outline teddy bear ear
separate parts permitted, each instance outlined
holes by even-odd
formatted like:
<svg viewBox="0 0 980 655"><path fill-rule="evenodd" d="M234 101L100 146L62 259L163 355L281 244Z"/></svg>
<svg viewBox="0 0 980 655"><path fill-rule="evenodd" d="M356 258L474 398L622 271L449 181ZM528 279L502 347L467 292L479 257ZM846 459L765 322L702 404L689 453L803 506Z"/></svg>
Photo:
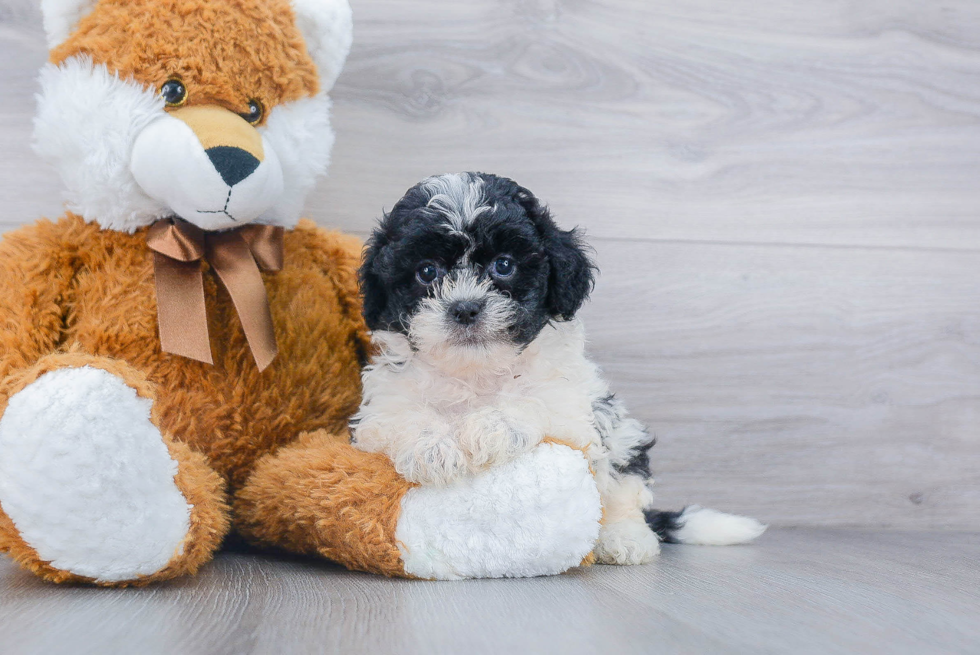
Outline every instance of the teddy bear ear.
<svg viewBox="0 0 980 655"><path fill-rule="evenodd" d="M98 0L41 0L41 11L49 49L52 49L64 42L75 29L82 18L92 11Z"/></svg>
<svg viewBox="0 0 980 655"><path fill-rule="evenodd" d="M324 92L328 92L333 86L343 66L351 45L353 32L352 13L348 0L292 0L297 26L303 35L309 53L317 66Z"/></svg>

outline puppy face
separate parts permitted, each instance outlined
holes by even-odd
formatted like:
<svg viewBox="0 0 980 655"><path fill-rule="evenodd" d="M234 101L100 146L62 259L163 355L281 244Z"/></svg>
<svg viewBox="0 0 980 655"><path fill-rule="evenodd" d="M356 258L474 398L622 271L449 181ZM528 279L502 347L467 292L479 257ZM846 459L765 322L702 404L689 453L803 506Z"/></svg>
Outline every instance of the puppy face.
<svg viewBox="0 0 980 655"><path fill-rule="evenodd" d="M485 358L521 351L551 319L570 320L592 289L593 267L576 232L560 230L534 195L511 180L484 173L462 173L431 177L412 187L384 218L369 240L361 273L365 317L370 329L405 333L415 351L443 357Z"/></svg>

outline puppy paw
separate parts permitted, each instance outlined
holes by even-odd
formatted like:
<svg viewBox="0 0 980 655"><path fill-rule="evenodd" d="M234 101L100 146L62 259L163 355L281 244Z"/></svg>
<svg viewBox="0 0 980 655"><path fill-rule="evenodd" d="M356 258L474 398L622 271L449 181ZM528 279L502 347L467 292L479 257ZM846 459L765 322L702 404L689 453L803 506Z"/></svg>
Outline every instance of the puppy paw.
<svg viewBox="0 0 980 655"><path fill-rule="evenodd" d="M472 467L476 469L483 469L509 462L527 452L542 440L530 427L521 424L495 408L484 408L464 416L458 428L458 440Z"/></svg>
<svg viewBox="0 0 980 655"><path fill-rule="evenodd" d="M634 521L622 521L602 526L597 544L594 551L598 561L603 564L626 565L634 565L647 563L653 560L660 552L660 543L658 537L644 522Z"/></svg>
<svg viewBox="0 0 980 655"><path fill-rule="evenodd" d="M427 431L422 434L412 448L392 458L396 469L408 481L424 485L443 485L448 484L464 476L469 469L466 455L449 433Z"/></svg>

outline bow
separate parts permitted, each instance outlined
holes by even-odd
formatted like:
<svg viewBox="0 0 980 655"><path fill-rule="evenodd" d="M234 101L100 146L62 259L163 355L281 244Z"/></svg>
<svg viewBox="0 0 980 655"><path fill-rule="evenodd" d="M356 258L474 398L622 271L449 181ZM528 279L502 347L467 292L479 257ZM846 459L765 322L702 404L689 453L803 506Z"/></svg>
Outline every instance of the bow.
<svg viewBox="0 0 980 655"><path fill-rule="evenodd" d="M241 321L246 338L259 370L263 370L272 362L278 351L267 293L258 267L277 272L283 267L284 228L275 226L251 224L228 231L207 232L181 219L169 218L154 222L147 234L147 245L154 253L154 270L158 309L158 321L162 349L166 352L213 364L209 339L202 270L199 262L203 259L211 265L229 293Z"/></svg>

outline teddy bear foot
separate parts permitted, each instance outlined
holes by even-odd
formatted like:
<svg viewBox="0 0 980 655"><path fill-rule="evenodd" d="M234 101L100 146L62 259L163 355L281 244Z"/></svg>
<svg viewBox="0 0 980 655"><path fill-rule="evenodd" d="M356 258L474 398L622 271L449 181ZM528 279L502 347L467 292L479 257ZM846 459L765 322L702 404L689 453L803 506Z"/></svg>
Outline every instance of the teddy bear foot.
<svg viewBox="0 0 980 655"><path fill-rule="evenodd" d="M200 456L180 444L168 443L151 418L152 399L142 397L120 377L100 368L85 366L47 371L10 396L0 424L0 545L26 567L53 581L78 580L105 584L136 583L169 577L197 567L204 554L191 529L192 519L203 520L222 534L221 482ZM196 509L186 491L193 490L204 505Z"/></svg>
<svg viewBox="0 0 980 655"><path fill-rule="evenodd" d="M400 548L406 573L420 578L450 580L467 578L529 577L558 574L583 562L591 552L599 531L602 510L598 491L587 461L580 452L561 444L545 443L509 463L486 470L445 487L416 487L405 495L395 537Z"/></svg>

